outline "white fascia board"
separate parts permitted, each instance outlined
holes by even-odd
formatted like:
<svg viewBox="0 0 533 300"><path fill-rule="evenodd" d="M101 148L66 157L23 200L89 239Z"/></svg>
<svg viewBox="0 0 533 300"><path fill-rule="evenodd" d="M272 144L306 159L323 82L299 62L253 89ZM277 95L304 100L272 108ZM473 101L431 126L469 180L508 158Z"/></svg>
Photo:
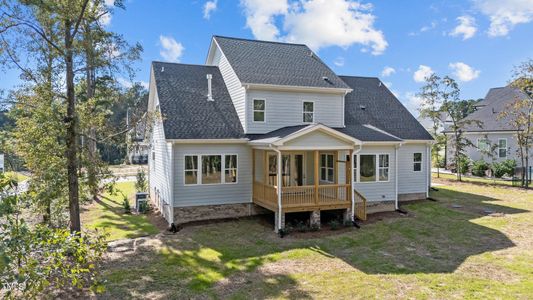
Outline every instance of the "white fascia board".
<svg viewBox="0 0 533 300"><path fill-rule="evenodd" d="M338 88L312 87L298 86L280 85L268 84L246 83L242 83L242 86L248 89L272 90L283 91L299 91L306 92L329 93L336 93L345 95L354 89Z"/></svg>

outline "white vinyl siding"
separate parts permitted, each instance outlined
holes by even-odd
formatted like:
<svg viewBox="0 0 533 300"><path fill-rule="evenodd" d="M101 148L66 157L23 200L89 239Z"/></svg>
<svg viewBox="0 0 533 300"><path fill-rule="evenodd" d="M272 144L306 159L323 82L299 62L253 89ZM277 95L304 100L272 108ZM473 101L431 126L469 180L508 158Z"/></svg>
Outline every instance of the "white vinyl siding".
<svg viewBox="0 0 533 300"><path fill-rule="evenodd" d="M340 94L314 93L256 90L248 90L247 95L247 106L246 110L250 120L245 128L249 134L258 134L270 132L283 127L306 124L303 120L303 101L313 102L313 123L321 123L330 127L344 127L343 120L344 113L343 109L344 95ZM266 123L253 122L253 99L266 99Z"/></svg>
<svg viewBox="0 0 533 300"><path fill-rule="evenodd" d="M173 154L174 160L172 165L174 169L175 177L173 182L174 190L174 207L180 207L206 205L228 204L241 203L250 203L252 198L252 151L250 147L244 144L174 144L173 149ZM237 182L233 183L198 185L184 185L184 169L185 155L201 155L237 155ZM232 170L231 167L224 165L221 170Z"/></svg>
<svg viewBox="0 0 533 300"><path fill-rule="evenodd" d="M394 169L395 163L394 151L394 146L373 146L365 145L362 149L356 156L365 155L387 154L389 157L389 172L388 181L360 182L354 182L354 188L366 198L369 202L376 201L391 201L395 200L395 173ZM345 182L346 171L344 163L338 163L339 169L338 173L339 177L339 182ZM347 151L341 151L339 154L339 160L344 162L349 152Z"/></svg>
<svg viewBox="0 0 533 300"><path fill-rule="evenodd" d="M244 130L246 130L246 115L245 106L246 93L245 89L225 56L215 43L215 51L213 55L213 59L211 64L218 66L227 88L235 108Z"/></svg>
<svg viewBox="0 0 533 300"><path fill-rule="evenodd" d="M427 145L421 143L419 144L403 144L398 150L398 176L400 180L398 182L398 194L422 193L426 193L428 181L428 167ZM414 153L422 153L421 171L414 171ZM390 165L394 165L392 161Z"/></svg>

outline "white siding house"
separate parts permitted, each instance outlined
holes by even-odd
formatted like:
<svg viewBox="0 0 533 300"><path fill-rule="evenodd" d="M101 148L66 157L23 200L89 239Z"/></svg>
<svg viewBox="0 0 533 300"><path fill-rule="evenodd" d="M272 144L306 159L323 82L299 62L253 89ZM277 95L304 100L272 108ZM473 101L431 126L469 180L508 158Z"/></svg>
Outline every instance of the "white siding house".
<svg viewBox="0 0 533 300"><path fill-rule="evenodd" d="M203 220L240 217L273 212L276 231L284 228L285 213L310 212L311 222L320 224L320 211L342 211L346 221L365 219L367 213L398 209L398 202L426 198L430 182L430 161L429 148L432 138L378 78L337 76L306 45L248 40L214 36L204 65L194 65L152 62L148 111L156 117L147 136L150 145L149 166L150 197L170 225Z"/></svg>

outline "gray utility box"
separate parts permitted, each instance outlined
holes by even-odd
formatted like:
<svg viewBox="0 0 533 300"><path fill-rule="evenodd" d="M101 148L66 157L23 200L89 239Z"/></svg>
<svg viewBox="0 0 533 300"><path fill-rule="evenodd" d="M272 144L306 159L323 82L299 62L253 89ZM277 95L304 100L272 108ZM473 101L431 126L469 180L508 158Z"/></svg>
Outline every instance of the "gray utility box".
<svg viewBox="0 0 533 300"><path fill-rule="evenodd" d="M140 208L143 207L147 208L148 194L149 193L143 192L137 192L135 196L135 208L137 212L140 212Z"/></svg>

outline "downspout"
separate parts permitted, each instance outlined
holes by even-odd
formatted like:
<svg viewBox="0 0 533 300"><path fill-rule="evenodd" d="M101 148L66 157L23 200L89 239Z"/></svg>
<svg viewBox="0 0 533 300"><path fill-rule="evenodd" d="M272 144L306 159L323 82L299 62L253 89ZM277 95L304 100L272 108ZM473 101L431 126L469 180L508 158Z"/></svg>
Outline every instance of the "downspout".
<svg viewBox="0 0 533 300"><path fill-rule="evenodd" d="M398 149L402 146L402 142L395 147L395 209L397 210L399 209L398 198L398 180Z"/></svg>
<svg viewBox="0 0 533 300"><path fill-rule="evenodd" d="M354 175L353 169L354 157L356 155L362 150L362 143L357 151L354 146L354 151L350 157L351 161L351 165L350 170L352 174L351 175L351 180L350 184L351 192L351 221L354 222L355 220L355 202L354 183L356 179Z"/></svg>
<svg viewBox="0 0 533 300"><path fill-rule="evenodd" d="M277 153L277 174L278 174L277 178L277 182L278 210L278 222L277 226L278 230L282 229L282 200L281 202L282 194L281 184L282 182L282 173L281 175L282 168L281 163L282 165L282 156L281 151L276 148L272 147L272 144L269 144L270 149L271 149Z"/></svg>
<svg viewBox="0 0 533 300"><path fill-rule="evenodd" d="M427 169L426 180L426 198L429 198L430 181L431 171L431 148L429 143L426 145L427 149L426 151L427 155L427 164L426 171Z"/></svg>

